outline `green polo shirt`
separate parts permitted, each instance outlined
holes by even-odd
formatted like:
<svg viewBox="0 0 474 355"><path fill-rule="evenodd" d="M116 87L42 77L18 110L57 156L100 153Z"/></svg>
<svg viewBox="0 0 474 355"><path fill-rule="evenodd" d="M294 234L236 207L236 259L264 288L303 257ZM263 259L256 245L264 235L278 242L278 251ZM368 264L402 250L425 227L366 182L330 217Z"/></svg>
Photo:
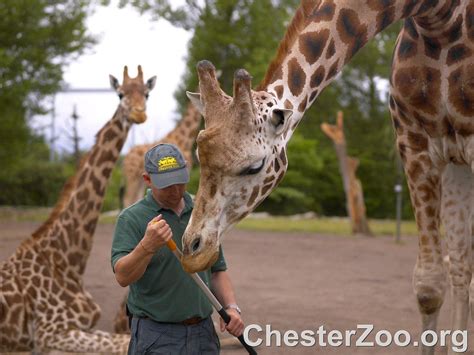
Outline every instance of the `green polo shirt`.
<svg viewBox="0 0 474 355"><path fill-rule="evenodd" d="M131 313L140 317L148 317L161 322L179 322L189 318L198 316L204 318L209 316L212 312L212 306L203 293L188 274L184 272L180 263L167 247L161 247L153 256L143 276L137 281L131 284L129 292L127 304ZM148 190L143 199L121 212L116 223L112 247L111 260L113 269L118 260L132 251L143 237L149 221L158 215L161 214L171 228L174 241L182 251L182 236L188 223L193 207L192 197L186 192L184 198L185 206L180 216L176 215L174 211L161 207L152 196L151 190ZM211 272L224 271L227 267L221 248L219 258L211 268L199 274L205 283L210 287Z"/></svg>

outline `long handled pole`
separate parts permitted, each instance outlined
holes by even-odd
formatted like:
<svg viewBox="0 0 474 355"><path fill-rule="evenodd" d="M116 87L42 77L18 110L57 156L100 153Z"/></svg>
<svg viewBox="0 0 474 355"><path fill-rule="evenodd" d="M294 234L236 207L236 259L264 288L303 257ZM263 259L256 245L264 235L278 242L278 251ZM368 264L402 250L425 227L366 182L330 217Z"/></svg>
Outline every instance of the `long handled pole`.
<svg viewBox="0 0 474 355"><path fill-rule="evenodd" d="M196 283L204 293L214 307L227 325L231 321L230 317L226 311L214 295L200 277L197 273L189 273L190 276ZM177 247L176 243L171 239L167 243L168 248L171 250L178 260L181 260L182 253ZM243 335L239 335L238 339L242 345L243 345L250 355L257 355L257 352L250 345L246 343Z"/></svg>

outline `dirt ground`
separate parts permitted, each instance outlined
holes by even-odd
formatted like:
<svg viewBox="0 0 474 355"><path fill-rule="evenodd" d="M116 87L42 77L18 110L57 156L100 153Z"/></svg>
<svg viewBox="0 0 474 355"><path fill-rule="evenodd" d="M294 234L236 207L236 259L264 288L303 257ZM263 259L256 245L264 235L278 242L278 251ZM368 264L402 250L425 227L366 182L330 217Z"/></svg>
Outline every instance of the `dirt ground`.
<svg viewBox="0 0 474 355"><path fill-rule="evenodd" d="M369 340L380 330L388 330L393 334L399 330L407 330L415 341L419 338L420 319L411 285L412 273L417 251L417 240L411 237L404 237L402 244L395 244L391 238L385 237L372 238L307 234L301 233L265 233L233 230L223 243L229 269L246 324L259 324L264 330L267 325L283 334L288 330L311 330L315 333L322 324L326 330L355 330L358 324L373 324L375 330ZM113 225L99 225L95 237L94 245L85 276L85 285L103 309L97 329L112 331L112 321L125 290L116 284L110 266L109 257ZM342 346L338 347L304 347L300 345L293 347L276 346L276 336L272 335L272 347L258 346L258 354L418 354L415 346L401 347L396 346L359 348ZM17 246L38 224L21 222L0 222L0 260L7 258ZM439 329L447 329L449 325L449 291L440 316ZM223 348L222 354L245 354L239 346ZM446 348L437 348L436 354L446 354ZM254 330L249 337L254 340L260 335ZM470 349L474 349L473 339L470 335ZM261 336L265 345L265 332ZM474 330L471 321L470 334Z"/></svg>

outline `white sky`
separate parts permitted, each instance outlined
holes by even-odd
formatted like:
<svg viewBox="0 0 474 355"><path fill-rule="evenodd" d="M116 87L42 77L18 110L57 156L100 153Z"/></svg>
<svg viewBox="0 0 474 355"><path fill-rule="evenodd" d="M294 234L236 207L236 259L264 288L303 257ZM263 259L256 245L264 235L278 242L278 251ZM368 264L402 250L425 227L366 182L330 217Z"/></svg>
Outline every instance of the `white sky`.
<svg viewBox="0 0 474 355"><path fill-rule="evenodd" d="M134 125L122 152L126 152L135 144L148 143L160 138L173 128L178 117L176 113L176 103L173 96L185 68L184 58L187 51L187 43L192 34L184 30L175 28L165 21L151 21L150 16L145 15L141 16L135 9L129 8L119 9L114 1L109 7L98 7L95 13L87 21L89 33L98 36L99 42L88 54L82 56L67 68L64 79L71 88L110 88L108 74L114 75L121 83L124 64L128 66L130 76L136 76L138 63L142 65L145 81L153 75L157 75L157 83L149 98L147 107L148 119L144 124ZM65 93L56 95L56 132L59 140L55 143L57 151L72 151L72 143L64 131L76 103L79 118L78 124L79 136L83 138L80 143L81 149L88 149L93 145L95 133L111 118L118 104L118 98L114 92L108 93ZM35 125L45 125L51 122L51 115L34 119ZM48 129L45 136L51 136Z"/></svg>

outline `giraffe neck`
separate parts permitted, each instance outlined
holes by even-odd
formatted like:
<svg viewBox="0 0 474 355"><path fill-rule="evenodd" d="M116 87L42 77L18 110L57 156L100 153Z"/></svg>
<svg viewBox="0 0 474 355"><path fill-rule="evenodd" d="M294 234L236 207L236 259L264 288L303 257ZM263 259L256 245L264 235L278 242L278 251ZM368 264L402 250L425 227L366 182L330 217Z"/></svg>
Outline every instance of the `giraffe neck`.
<svg viewBox="0 0 474 355"><path fill-rule="evenodd" d="M108 180L128 134L130 124L126 118L124 109L120 105L111 120L97 133L96 142L85 158L76 174L75 185L66 204L56 219L43 235L35 237L39 240L41 251L45 253L56 266L70 275L82 276L93 242L93 236L101 210Z"/></svg>
<svg viewBox="0 0 474 355"><path fill-rule="evenodd" d="M259 88L271 93L276 97L280 105L293 110L292 125L285 139L289 140L291 135L306 111L325 87L331 83L342 69L359 50L372 38L391 24L401 19L415 16L432 26L445 16L444 12L459 0L434 1L396 0L382 1L372 0L364 1L342 0L302 0L302 4L298 10L280 46L277 56L270 65L265 77Z"/></svg>
<svg viewBox="0 0 474 355"><path fill-rule="evenodd" d="M175 128L164 138L160 141L167 142L175 142L179 147L185 153L191 152L195 138L197 134L200 125L201 119L201 115L197 109L190 102L187 107L186 111L183 117L179 122Z"/></svg>

